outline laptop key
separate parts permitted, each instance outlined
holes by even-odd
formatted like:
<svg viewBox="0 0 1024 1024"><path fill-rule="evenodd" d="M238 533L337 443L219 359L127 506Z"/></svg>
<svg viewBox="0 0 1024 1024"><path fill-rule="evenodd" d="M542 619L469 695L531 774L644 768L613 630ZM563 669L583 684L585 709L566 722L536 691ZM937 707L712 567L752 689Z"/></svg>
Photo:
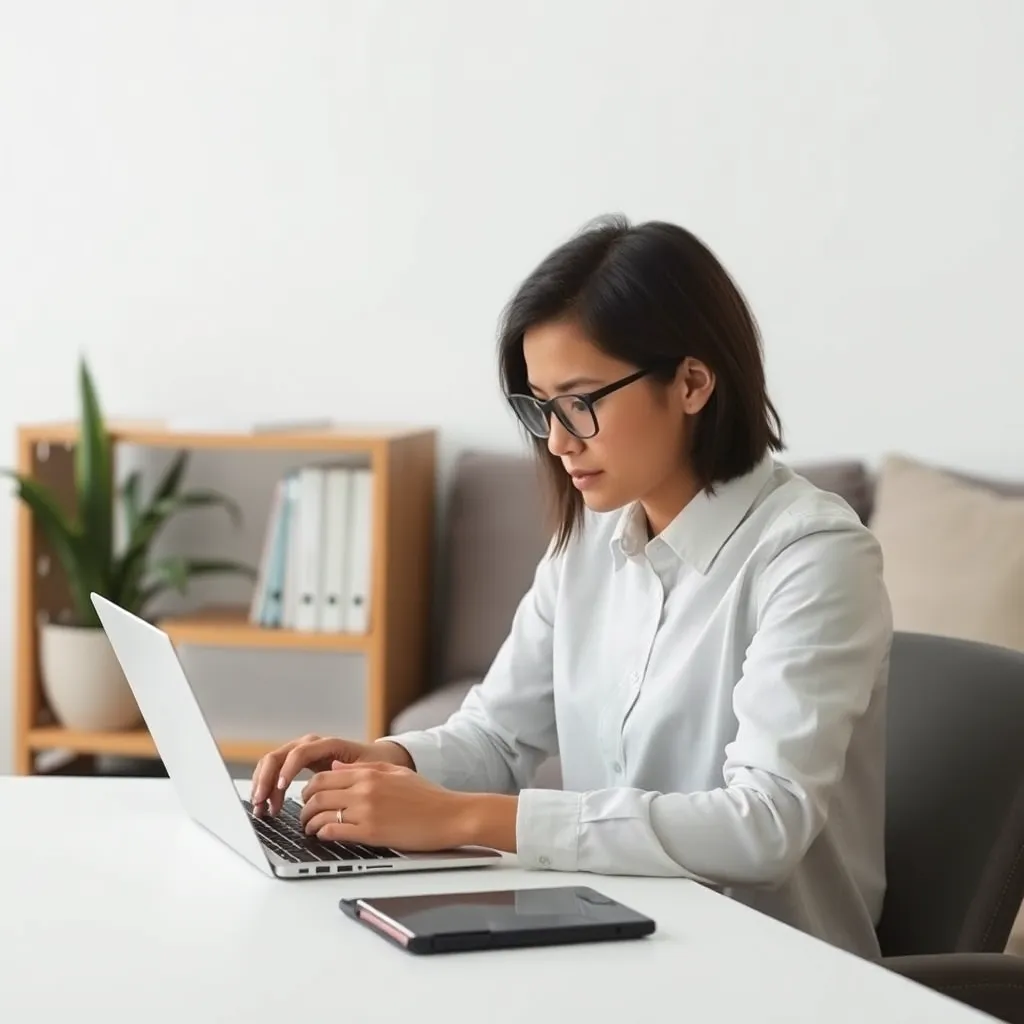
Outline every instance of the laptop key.
<svg viewBox="0 0 1024 1024"><path fill-rule="evenodd" d="M297 862L298 859L293 852L275 843L270 839L266 837L261 837L261 843L269 850L284 859L290 862Z"/></svg>
<svg viewBox="0 0 1024 1024"><path fill-rule="evenodd" d="M321 862L325 859L319 856L314 850L307 848L299 848L292 851L291 852L296 862L309 863L317 863Z"/></svg>
<svg viewBox="0 0 1024 1024"><path fill-rule="evenodd" d="M401 857L397 852L385 847L372 847L364 844L335 841L321 841L312 836L306 834L300 819L301 806L296 800L286 799L279 814L271 817L258 817L252 814L249 801L242 801L250 813L250 817L261 839L268 847L289 861L307 863L319 861L353 860L371 860Z"/></svg>

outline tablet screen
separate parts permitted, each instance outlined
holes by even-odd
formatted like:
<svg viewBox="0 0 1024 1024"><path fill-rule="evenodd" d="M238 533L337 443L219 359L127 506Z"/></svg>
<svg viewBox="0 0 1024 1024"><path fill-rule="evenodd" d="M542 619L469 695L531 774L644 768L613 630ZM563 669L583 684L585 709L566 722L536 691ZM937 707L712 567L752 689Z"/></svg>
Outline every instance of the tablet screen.
<svg viewBox="0 0 1024 1024"><path fill-rule="evenodd" d="M647 918L590 887L564 887L416 895L358 900L359 916L401 942L404 938L486 932L494 933L574 928L590 925L625 925L645 922Z"/></svg>

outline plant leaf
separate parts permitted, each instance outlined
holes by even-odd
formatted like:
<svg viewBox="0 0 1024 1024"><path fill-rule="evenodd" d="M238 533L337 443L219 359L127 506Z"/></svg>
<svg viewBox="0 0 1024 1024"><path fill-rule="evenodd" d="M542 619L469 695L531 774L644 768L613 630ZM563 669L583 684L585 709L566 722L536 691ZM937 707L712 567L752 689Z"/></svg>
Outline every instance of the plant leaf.
<svg viewBox="0 0 1024 1024"><path fill-rule="evenodd" d="M189 458L189 453L186 449L179 453L168 467L155 490L153 499L154 503L170 497L177 491L185 472Z"/></svg>
<svg viewBox="0 0 1024 1024"><path fill-rule="evenodd" d="M195 577L228 573L241 574L254 579L257 573L253 567L243 563L230 560L192 558L175 555L160 559L154 562L150 568L147 585L139 591L139 608L149 604L158 594L172 588L184 595L187 591L190 580Z"/></svg>
<svg viewBox="0 0 1024 1024"><path fill-rule="evenodd" d="M165 471L156 488L150 506L134 516L134 525L129 527L126 549L112 570L113 587L119 595L122 606L130 610L134 607L132 601L144 568L146 554L166 517L160 518L153 513L157 502L167 499L177 490L186 469L189 454L186 450L178 453ZM125 486L131 485L133 498L137 500L138 482L133 483L130 476ZM132 477L138 477L139 473L133 473Z"/></svg>
<svg viewBox="0 0 1024 1024"><path fill-rule="evenodd" d="M196 490L180 494L172 494L163 498L156 498L138 517L136 527L130 534L126 548L114 571L115 585L126 601L137 599L136 590L143 573L148 553L160 530L175 513L184 509L213 506L223 506L236 526L241 522L242 515L238 504L230 497L211 490Z"/></svg>
<svg viewBox="0 0 1024 1024"><path fill-rule="evenodd" d="M121 496L125 510L125 522L126 532L129 537L137 530L141 515L139 490L141 483L141 473L138 469L129 474L121 488Z"/></svg>
<svg viewBox="0 0 1024 1024"><path fill-rule="evenodd" d="M112 467L111 443L103 419L93 382L86 363L83 359L80 364L81 416L79 434L75 450L75 477L83 546L82 554L93 563L95 577L109 577L113 545Z"/></svg>
<svg viewBox="0 0 1024 1024"><path fill-rule="evenodd" d="M129 564L152 543L157 533L173 510L167 503L173 498L183 477L188 460L188 451L181 451L169 466L157 486L149 506L139 514L135 528L129 535L126 552L122 561L122 566Z"/></svg>
<svg viewBox="0 0 1024 1024"><path fill-rule="evenodd" d="M0 470L0 474L11 478L17 483L17 496L29 507L36 523L42 531L65 572L79 619L84 624L93 624L98 621L95 610L89 598L89 591L101 589L101 581L95 577L90 559L85 555L83 539L78 526L62 507L53 492L40 482L9 470Z"/></svg>
<svg viewBox="0 0 1024 1024"><path fill-rule="evenodd" d="M225 509L236 527L241 524L242 516L240 506L230 497L214 490L199 489L183 493L154 503L148 511L162 519L166 519L182 509L215 506L220 506Z"/></svg>

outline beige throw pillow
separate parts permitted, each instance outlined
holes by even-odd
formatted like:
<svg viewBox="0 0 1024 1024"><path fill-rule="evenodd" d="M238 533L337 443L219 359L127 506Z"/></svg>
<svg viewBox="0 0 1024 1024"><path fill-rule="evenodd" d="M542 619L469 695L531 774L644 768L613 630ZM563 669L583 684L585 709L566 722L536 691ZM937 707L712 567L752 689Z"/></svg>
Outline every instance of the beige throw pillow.
<svg viewBox="0 0 1024 1024"><path fill-rule="evenodd" d="M892 602L895 628L979 640L1024 651L1024 498L1006 496L901 456L891 456L882 463L877 480L874 508L870 524L881 545L884 558L884 574Z"/></svg>

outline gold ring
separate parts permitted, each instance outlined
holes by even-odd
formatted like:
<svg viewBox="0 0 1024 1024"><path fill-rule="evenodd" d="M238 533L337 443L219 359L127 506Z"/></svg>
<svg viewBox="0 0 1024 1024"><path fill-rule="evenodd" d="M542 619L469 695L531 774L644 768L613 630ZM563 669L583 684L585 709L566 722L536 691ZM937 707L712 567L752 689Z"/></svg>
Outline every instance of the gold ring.
<svg viewBox="0 0 1024 1024"><path fill-rule="evenodd" d="M336 813L337 822L340 824L343 824L343 809L338 809Z"/></svg>

